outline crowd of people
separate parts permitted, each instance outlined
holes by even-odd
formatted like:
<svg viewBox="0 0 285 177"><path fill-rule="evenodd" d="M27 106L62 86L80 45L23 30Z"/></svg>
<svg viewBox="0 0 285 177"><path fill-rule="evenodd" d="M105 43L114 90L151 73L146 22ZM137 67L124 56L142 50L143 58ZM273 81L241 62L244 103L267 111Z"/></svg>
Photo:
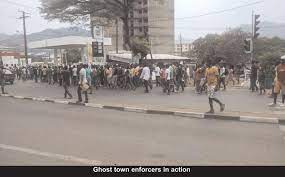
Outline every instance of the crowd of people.
<svg viewBox="0 0 285 177"><path fill-rule="evenodd" d="M240 84L241 75L244 79L246 76L245 68L250 70L250 90L254 92L258 90L264 95L266 87L268 90L268 85L272 85L272 97L274 97L274 102L276 105L277 93L283 90L283 104L285 97L284 82L277 79L285 77L282 71L284 64L284 60L276 65L276 72L271 71L272 77L270 82L267 75L266 66L262 66L257 62L253 62L251 68L244 66L236 66L228 65L223 62L217 63L208 62L203 64L192 65L179 63L169 64L157 63L159 64L108 64L104 66L100 66L83 64L63 66L37 66L17 67L16 65L10 66L6 66L16 74L17 79L25 81L30 80L37 82L47 83L51 85L57 84L64 88L64 97L69 99L73 98L72 94L68 91L70 86L77 87L78 99L78 103L82 103L82 92L85 96L85 103L88 103L88 94L92 94L94 89L104 88L115 89L135 90L139 87L145 87L145 93L149 93L153 88L153 84L162 89L163 93L169 95L174 92L184 91L185 87L194 86L197 94L207 93L209 95L210 113L214 113L213 106L213 102L217 102L221 107L221 111L224 111L225 105L218 100L215 96L215 92L221 89L226 90L230 83L233 85ZM259 86L257 86L257 80Z"/></svg>

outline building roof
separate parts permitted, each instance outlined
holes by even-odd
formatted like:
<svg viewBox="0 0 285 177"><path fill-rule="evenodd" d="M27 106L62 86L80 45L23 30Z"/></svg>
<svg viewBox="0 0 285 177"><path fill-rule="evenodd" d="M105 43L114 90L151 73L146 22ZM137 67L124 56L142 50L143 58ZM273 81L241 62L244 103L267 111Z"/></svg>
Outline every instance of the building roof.
<svg viewBox="0 0 285 177"><path fill-rule="evenodd" d="M91 37L73 36L65 36L67 37L55 38L39 41L30 42L28 45L30 49L59 49L78 48L84 47L88 44L90 44L94 41L93 40ZM107 38L104 39L104 44L107 45L111 45L111 39Z"/></svg>
<svg viewBox="0 0 285 177"><path fill-rule="evenodd" d="M9 47L0 45L0 51L8 51L15 50L15 48L13 47Z"/></svg>

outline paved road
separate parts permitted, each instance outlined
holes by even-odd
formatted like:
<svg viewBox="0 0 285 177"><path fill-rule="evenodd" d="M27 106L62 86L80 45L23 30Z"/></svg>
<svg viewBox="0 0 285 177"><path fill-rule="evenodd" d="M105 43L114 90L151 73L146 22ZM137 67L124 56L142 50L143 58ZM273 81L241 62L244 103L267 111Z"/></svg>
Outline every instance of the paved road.
<svg viewBox="0 0 285 177"><path fill-rule="evenodd" d="M285 146L284 133L279 129L278 125L246 123L227 121L191 119L183 119L172 116L149 115L115 111L86 108L77 106L42 103L0 97L0 165L84 165L88 164L119 165L285 165Z"/></svg>
<svg viewBox="0 0 285 177"><path fill-rule="evenodd" d="M176 93L170 96L167 96L162 93L161 88L155 88L151 93L147 95L143 93L143 88L139 88L137 91L133 91L101 89L94 94L95 95L90 95L90 101L94 103L101 104L117 104L131 106L129 105L150 108L172 108L197 110L198 111L205 112L209 110L208 100L206 95L199 95L195 94L193 88L189 88L183 93ZM249 112L274 113L267 105L273 101L266 96L261 96L256 93L252 93L245 89L234 89L224 92L220 92L220 98L227 104L226 112ZM16 85L8 86L7 89L9 92L11 94L23 96L38 97L44 97L59 99L63 99L63 89L57 85L53 86L43 83L36 84L32 81L28 81L24 83L20 81ZM74 96L76 102L77 95L76 92L76 88L71 88L70 90Z"/></svg>

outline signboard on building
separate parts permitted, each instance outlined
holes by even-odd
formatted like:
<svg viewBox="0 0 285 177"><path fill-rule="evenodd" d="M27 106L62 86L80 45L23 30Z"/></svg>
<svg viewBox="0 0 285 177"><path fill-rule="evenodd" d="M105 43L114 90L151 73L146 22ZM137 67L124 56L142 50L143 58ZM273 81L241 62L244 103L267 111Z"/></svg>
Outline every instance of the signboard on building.
<svg viewBox="0 0 285 177"><path fill-rule="evenodd" d="M104 31L103 26L94 26L93 29L93 38L98 42L104 42Z"/></svg>
<svg viewBox="0 0 285 177"><path fill-rule="evenodd" d="M103 42L92 42L93 57L104 57L104 46Z"/></svg>
<svg viewBox="0 0 285 177"><path fill-rule="evenodd" d="M92 42L93 59L93 63L96 65L103 65L105 64L104 53L104 43L102 42Z"/></svg>

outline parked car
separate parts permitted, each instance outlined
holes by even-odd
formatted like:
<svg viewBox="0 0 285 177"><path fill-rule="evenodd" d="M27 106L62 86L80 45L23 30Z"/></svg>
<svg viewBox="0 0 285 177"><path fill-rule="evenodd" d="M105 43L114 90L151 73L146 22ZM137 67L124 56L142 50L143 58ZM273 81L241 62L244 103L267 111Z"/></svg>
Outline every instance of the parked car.
<svg viewBox="0 0 285 177"><path fill-rule="evenodd" d="M4 78L5 78L5 82L7 83L14 84L15 79L15 75L11 70L7 69L5 69Z"/></svg>

